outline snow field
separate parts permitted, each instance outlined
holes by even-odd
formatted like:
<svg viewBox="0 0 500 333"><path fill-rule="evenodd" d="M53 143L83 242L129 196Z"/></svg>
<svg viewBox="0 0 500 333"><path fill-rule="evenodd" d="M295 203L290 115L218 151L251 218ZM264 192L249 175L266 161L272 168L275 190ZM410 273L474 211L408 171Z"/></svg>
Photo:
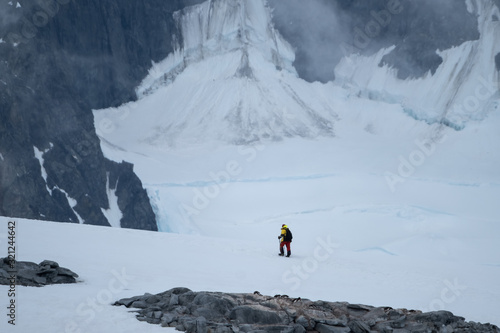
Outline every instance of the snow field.
<svg viewBox="0 0 500 333"><path fill-rule="evenodd" d="M246 146L235 146L209 143L168 150L144 145L139 155L102 142L106 156L132 161L148 192L163 233L16 219L18 223L18 259L30 261L54 260L78 273L81 283L37 288L17 287L17 331L64 332L136 332L165 332L163 328L137 321L128 309L109 306L115 300L145 293L157 293L180 285L197 290L236 292L252 292L256 290L268 295L281 294L297 297L428 310L447 309L470 320L499 324L500 299L499 208L496 202L499 195L497 140L486 140L498 137L493 123L481 123L458 132L446 130L447 139L440 143L410 175L398 174L399 155L410 161L411 153L419 148L415 142L429 137L424 132L398 141L386 133L379 135L360 130L340 130L338 138L307 140L297 139ZM279 258L277 237L282 223L288 224L294 235L291 258ZM387 171L403 178L392 190L386 178ZM0 230L0 251L5 251L6 230ZM9 332L12 328L3 320L0 325ZM6 295L8 287L0 285L0 293ZM4 226L9 219L1 217Z"/></svg>
<svg viewBox="0 0 500 333"><path fill-rule="evenodd" d="M468 127L460 131L416 121L387 107L386 103L358 100L359 106L343 113L334 138L296 139L243 146L226 145L210 141L205 143L167 149L162 146L141 145L140 154L101 144L107 157L131 161L149 193L161 230L234 242L227 250L231 252L236 274L223 285L223 291L240 291L243 285L267 294L287 294L291 296L430 310L447 309L470 320L496 323L500 307L498 302L499 254L498 206L496 202L500 191L498 171L498 112L490 114L487 122L470 123ZM275 262L278 249L276 239L282 222L288 224L293 232L292 257ZM241 267L252 267L259 272L258 278ZM246 241L254 248L240 248ZM372 109L363 113L363 105ZM262 272L270 273L262 279Z"/></svg>
<svg viewBox="0 0 500 333"><path fill-rule="evenodd" d="M500 291L496 282L500 276L498 252L498 225L489 221L472 221L419 208L360 204L341 206L329 210L253 219L256 213L238 221L211 220L197 221L197 227L203 235L160 233L72 224L55 223L17 219L18 259L39 262L48 258L79 273L81 282L75 285L62 285L39 288L17 287L17 330L48 332L98 332L103 330L125 332L141 331L156 332L161 327L138 322L127 309L109 306L117 299L145 293L157 293L176 286L186 286L194 290L241 292L259 291L264 294L286 294L292 297L298 297L430 310L447 309L470 320L497 323ZM293 231L292 258L279 258L277 237L281 223L287 223ZM0 293L7 294L7 286L0 286ZM2 233L2 245L7 237Z"/></svg>

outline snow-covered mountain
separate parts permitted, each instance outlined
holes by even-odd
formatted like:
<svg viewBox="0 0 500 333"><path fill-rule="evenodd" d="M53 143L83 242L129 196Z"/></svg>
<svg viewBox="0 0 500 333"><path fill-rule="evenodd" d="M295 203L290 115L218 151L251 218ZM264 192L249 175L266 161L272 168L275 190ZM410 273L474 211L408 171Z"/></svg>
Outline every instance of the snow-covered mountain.
<svg viewBox="0 0 500 333"><path fill-rule="evenodd" d="M312 0L310 11L296 0L285 6L270 0L274 15L264 2L234 2L190 0L124 3L115 0L103 3L84 0L80 2L53 3L51 7L25 1L0 3L0 54L5 61L0 63L3 88L0 92L0 129L1 215L109 225L110 205L120 208L115 214L123 216L122 227L154 229L154 216L146 195L130 164L117 157L119 165L104 158L95 131L91 110L120 105L135 98L134 89L142 102L128 104L109 113L97 112L95 126L102 139L129 150L132 143L143 142L148 147L182 147L186 143L214 141L239 144L277 141L292 137L334 137L358 131L386 135L388 131L413 132L414 122L406 120L406 114L429 123L444 124L460 130L468 120L482 119L497 106L493 92L498 82L499 55L493 39L497 38L498 1L469 1L458 4L449 20L440 20L448 8L428 1L421 7L410 1L401 1L404 10L386 22L387 1L339 1L325 2ZM396 45L395 51L384 49L376 56L346 56L336 68L336 82L308 84L296 76L309 66L327 75L307 75L311 81L330 77L338 61L304 61L304 49L309 47L308 55L319 53L324 59L331 56L324 51L314 51L324 37L321 31L331 30L341 37L349 29L355 33L378 22L383 25L379 38ZM445 61L424 78L403 81L396 79L397 62L412 62L400 52L402 44L406 53L422 46L425 54L437 44ZM398 59L392 69L378 67L381 59L388 64L386 53ZM477 13L481 38L475 41L476 31L470 27ZM33 12L51 19L33 24ZM325 44L333 50L340 48L327 35ZM366 49L376 49L379 41L376 35ZM293 12L299 24L284 20ZM280 35L285 35L294 45L294 51ZM430 127L422 126L421 138ZM431 50L431 60L440 57ZM427 59L423 59L423 68L429 68ZM336 9L344 16L336 20ZM155 64L146 77L152 60Z"/></svg>
<svg viewBox="0 0 500 333"><path fill-rule="evenodd" d="M430 124L439 123L449 126L457 130L464 128L468 122L484 120L490 112L498 111L500 94L500 70L495 62L495 58L500 52L500 10L492 1L468 0L467 4L469 12L477 17L480 36L478 40L468 41L450 49L436 51L444 59L433 75L430 71L423 77L417 79L399 80L394 70L387 65L379 66L384 56L392 51L394 47L380 50L375 56L369 57L354 55L344 58L336 68L337 81L343 83L347 89L364 97L402 105L406 113L418 120L423 120Z"/></svg>
<svg viewBox="0 0 500 333"><path fill-rule="evenodd" d="M500 14L493 1L466 0L468 14L477 15L479 38L438 52L443 62L421 78L398 79L397 68L381 65L394 48L384 48L372 55L346 54L334 69L336 80L324 83L304 81L297 73L294 50L274 26L272 11L264 0L211 0L185 7L186 2L157 2L150 6L143 2L108 2L94 11L80 2L70 2L54 20L56 26L63 23L69 9L109 24L81 25L109 30L103 37L86 30L84 45L99 45L108 60L70 73L62 82L78 82L78 86L67 90L64 103L45 120L52 125L30 133L22 142L29 171L20 172L10 164L12 150L0 150L0 166L22 185L33 179L44 197L29 208L36 218L46 219L37 209L56 197L66 211L87 212L86 223L94 216L105 225L121 227L150 222L162 233L51 223L15 218L0 218L2 222L18 220L19 260L54 260L78 273L83 283L32 290L19 288L19 326L25 331L157 331L165 329L140 323L125 309L109 307L113 300L146 292L155 293L179 286L212 291L279 293L292 296L431 310L445 309L472 320L499 324L499 265L500 132L498 43ZM291 258L278 258L276 237L282 223L288 224L294 234ZM81 95L94 108L93 115L75 111L76 122L59 116L66 105L79 105ZM13 88L0 92L0 101L14 111ZM54 76L49 87L68 88ZM129 103L128 89L133 86L138 99ZM93 71L104 84L90 84ZM145 59L155 61L146 76ZM11 187L9 193L22 193L23 186ZM89 134L80 146L81 127ZM6 244L7 233L0 231L0 244ZM84 47L77 45L70 49L78 55ZM79 96L78 91L87 85L92 89ZM13 127L1 122L0 132ZM120 223L126 210L129 224ZM16 142L13 135L5 135L7 142ZM116 66L109 73L105 70L111 62ZM7 287L0 285L0 293L7 294ZM21 59L31 59L29 49ZM55 101L62 92L54 88ZM7 46L0 42L1 53ZM87 181L92 188L81 187Z"/></svg>
<svg viewBox="0 0 500 333"><path fill-rule="evenodd" d="M138 101L115 108L94 111L96 129L105 155L110 159L131 161L145 184L156 215L159 230L220 236L225 228L237 233L240 223L294 221L300 225L334 218L349 223L374 216L336 216L339 207L351 207L356 211L384 211L390 221L405 216L408 206L430 215L422 221L450 215L460 220L468 215L486 221L496 220L499 212L492 200L498 193L499 144L498 73L494 58L498 48L496 41L499 31L496 6L489 2L467 2L469 11L478 15L480 38L450 49L438 51L444 60L436 71L421 78L401 80L394 69L379 65L383 56L392 50L384 49L372 56L349 55L336 66L336 81L325 83L307 82L298 77L293 67L293 51L273 27L270 12L265 1L237 1L213 0L178 11L175 16L183 41L166 59L155 64L137 89Z"/></svg>
<svg viewBox="0 0 500 333"><path fill-rule="evenodd" d="M265 139L278 140L292 136L313 137L320 135L333 136L337 115L331 106L316 97L306 85L302 86L292 65L294 58L293 50L272 26L270 12L263 1L208 1L202 4L184 9L176 14L177 23L182 34L183 43L166 59L155 65L137 90L140 99L135 110L122 121L122 112L113 110L95 112L97 129L104 118L122 129L137 123L137 117L141 117L141 128L148 131L128 132L129 139L161 146L198 142L214 139L229 143L244 144ZM118 127L111 135L122 135ZM114 139L105 135L112 143Z"/></svg>
<svg viewBox="0 0 500 333"><path fill-rule="evenodd" d="M176 21L182 34L183 43L164 60L154 65L137 90L139 101L119 109L102 110L95 112L97 132L105 139L119 146L139 143L165 147L216 140L233 144L246 144L257 141L275 141L290 137L315 138L321 136L335 136L337 123L356 112L367 114L367 109L379 108L375 102L383 102L387 109L393 109L430 125L439 123L460 131L470 120L482 121L489 113L498 109L499 74L495 64L495 55L500 52L500 46L496 42L500 36L498 7L489 1L468 1L468 10L478 17L479 40L465 42L451 49L437 51L444 60L434 74L429 73L422 78L402 80L397 78L396 69L379 65L385 55L391 52L393 48L383 49L373 56L350 55L344 58L336 68L336 81L328 84L309 84L299 78L293 67L294 55L290 46L272 26L270 11L265 1L232 1L214 0L176 12ZM379 114L374 121L385 122ZM129 143L119 142L124 137ZM140 130L131 130L140 124ZM360 101L369 105L359 106Z"/></svg>

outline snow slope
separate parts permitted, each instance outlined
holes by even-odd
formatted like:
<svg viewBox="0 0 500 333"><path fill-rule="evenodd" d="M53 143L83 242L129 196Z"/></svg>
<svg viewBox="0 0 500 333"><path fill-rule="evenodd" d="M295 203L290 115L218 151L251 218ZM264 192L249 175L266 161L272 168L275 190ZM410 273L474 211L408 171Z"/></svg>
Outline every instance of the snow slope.
<svg viewBox="0 0 500 333"><path fill-rule="evenodd" d="M17 286L17 314L15 330L4 317L0 322L1 332L164 332L165 328L140 322L127 309L110 306L116 299L146 293L157 293L180 285L196 290L251 292L258 290L264 294L282 294L319 299L432 310L444 308L471 320L498 324L500 287L497 282L500 276L498 251L492 251L498 246L499 224L487 221L458 220L452 215L430 211L419 207L371 206L359 204L358 206L346 205L311 216L306 212L290 218L276 217L251 223L215 223L216 236L160 233L113 228L23 220L17 219L17 255L19 259L39 262L45 259L52 259L80 274L80 283L73 285L59 285L37 288ZM276 237L285 220L294 230L293 254L291 258L278 257ZM8 286L0 286L5 312ZM6 250L6 232L1 231L2 254ZM1 225L5 227L9 219L2 217Z"/></svg>
<svg viewBox="0 0 500 333"><path fill-rule="evenodd" d="M301 83L292 65L294 54L291 48L274 29L271 23L269 11L264 1L243 0L239 1L216 0L189 7L175 14L182 34L183 45L161 62L152 67L149 74L136 90L141 102L128 105L127 116L123 116L123 108L96 111L96 126L105 137L117 145L116 138L124 136L124 130L131 126L135 126L140 118L141 126L148 131L127 132L129 142L161 146L166 148L212 140L241 144L267 139L274 140L297 136L303 137L332 136L334 123L338 119L333 106L322 99L316 100L315 87Z"/></svg>
<svg viewBox="0 0 500 333"><path fill-rule="evenodd" d="M430 310L445 309L471 320L499 324L500 302L500 232L498 198L500 194L500 182L498 178L498 113L490 116L491 130L485 122L472 125L458 132L446 127L441 144L423 146L433 152L426 156L413 137L393 143L393 136L386 134L376 135L363 130L339 131L338 137L312 140L296 139L245 146L221 145L191 145L168 151L145 146L140 153L127 152L102 143L107 156L126 159L135 163L135 169L143 181L154 204L160 228L171 233L157 233L111 228L20 220L18 229L19 259L38 261L52 259L80 274L82 283L75 286L52 286L39 289L19 287L19 331L64 331L66 325L76 325L84 332L109 332L160 331L159 327L138 322L126 309L108 306L116 299L149 292L156 293L177 286L186 286L194 290L283 294L308 298ZM408 161L420 150L425 157L423 163L414 166L414 172L391 186L386 177L387 171L398 175L402 158ZM291 259L278 257L277 236L282 223L288 223L294 234ZM124 271L128 277L122 288L117 276ZM7 287L1 286L0 293L6 294Z"/></svg>

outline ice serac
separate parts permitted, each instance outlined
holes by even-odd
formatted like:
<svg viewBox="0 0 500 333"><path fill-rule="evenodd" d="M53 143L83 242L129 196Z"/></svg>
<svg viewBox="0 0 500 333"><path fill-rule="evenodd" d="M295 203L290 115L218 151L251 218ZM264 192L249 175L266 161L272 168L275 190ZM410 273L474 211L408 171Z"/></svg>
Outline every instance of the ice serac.
<svg viewBox="0 0 500 333"><path fill-rule="evenodd" d="M182 46L178 46L173 54L152 69L150 74L143 82L137 91L139 95L147 95L159 87L169 83L190 64L208 60L215 56L234 52L240 57L238 74L243 74L244 77L253 78L252 71L249 61L249 53L250 49L259 51L265 60L273 63L276 68L280 69L284 67L291 71L295 71L291 65L294 59L294 54L290 47L278 34L270 23L270 15L262 0L257 1L241 0L237 1L221 0L210 0L196 6L189 7L175 13L174 17L182 36Z"/></svg>
<svg viewBox="0 0 500 333"><path fill-rule="evenodd" d="M273 27L269 8L263 0L211 0L176 12L174 16L182 37L175 50L164 60L154 65L137 90L139 101L137 108L127 119L119 121L123 128L127 122L134 123L140 115L141 126L152 129L147 134L136 137L137 142L146 142L154 146L171 145L181 142L196 142L210 140L239 144L244 144L264 140L280 140L286 137L315 137L319 135L332 136L336 114L327 106L315 107L289 84L290 80L299 80L293 67L294 53L290 46ZM113 118L111 110L95 112L97 118Z"/></svg>
<svg viewBox="0 0 500 333"><path fill-rule="evenodd" d="M393 48L383 49L373 56L369 57L354 55L343 59L336 68L337 81L361 96L392 103L402 104L408 114L416 119L425 121L429 123L440 123L458 130L462 129L471 121L483 120L490 112L499 108L499 72L495 68L495 57L500 51L500 46L497 42L500 38L499 8L490 0L466 0L467 10L478 18L478 29L481 35L478 40L468 41L450 49L435 51L444 60L434 73L428 72L423 78L402 80L398 79L396 70L385 65L381 66L383 57L391 52Z"/></svg>

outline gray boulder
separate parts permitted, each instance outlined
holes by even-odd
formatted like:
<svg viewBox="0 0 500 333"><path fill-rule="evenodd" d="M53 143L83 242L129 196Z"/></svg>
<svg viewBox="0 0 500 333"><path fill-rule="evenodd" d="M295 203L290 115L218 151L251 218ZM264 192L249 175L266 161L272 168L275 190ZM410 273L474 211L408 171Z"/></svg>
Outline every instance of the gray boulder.
<svg viewBox="0 0 500 333"><path fill-rule="evenodd" d="M166 313L162 315L161 320L161 325L164 327L166 327L175 320L178 318L174 315L170 313Z"/></svg>
<svg viewBox="0 0 500 333"><path fill-rule="evenodd" d="M57 275L62 276L64 276L76 278L78 277L78 275L72 271L66 268L57 266Z"/></svg>
<svg viewBox="0 0 500 333"><path fill-rule="evenodd" d="M315 329L320 333L346 333L351 332L351 329L348 327L344 327L332 326L320 323L316 325Z"/></svg>
<svg viewBox="0 0 500 333"><path fill-rule="evenodd" d="M38 265L42 267L47 266L51 268L58 268L59 266L60 265L56 262L48 260L45 260L43 261Z"/></svg>
<svg viewBox="0 0 500 333"><path fill-rule="evenodd" d="M370 326L366 323L360 320L354 320L349 323L349 327L353 333L368 333L372 330L370 330Z"/></svg>
<svg viewBox="0 0 500 333"><path fill-rule="evenodd" d="M308 328L310 326L309 323L308 319L303 316L299 316L296 320L296 323L300 325L305 328Z"/></svg>
<svg viewBox="0 0 500 333"><path fill-rule="evenodd" d="M66 268L60 267L58 263L54 261L45 260L38 264L32 262L18 261L11 262L8 258L2 258L0 261L0 284L7 285L11 285L12 276L15 276L15 284L18 285L38 287L53 284L63 284L76 283L77 274Z"/></svg>
<svg viewBox="0 0 500 333"><path fill-rule="evenodd" d="M266 310L258 308L254 306L237 306L230 312L229 317L230 320L235 320L240 323L258 324L265 325L270 325L277 324L281 322L280 317L277 313L270 310Z"/></svg>
<svg viewBox="0 0 500 333"><path fill-rule="evenodd" d="M419 322L432 322L438 325L443 325L445 326L452 323L456 322L461 319L463 320L464 318L454 316L452 312L446 311L432 311L434 312L429 312L415 315L415 320Z"/></svg>

